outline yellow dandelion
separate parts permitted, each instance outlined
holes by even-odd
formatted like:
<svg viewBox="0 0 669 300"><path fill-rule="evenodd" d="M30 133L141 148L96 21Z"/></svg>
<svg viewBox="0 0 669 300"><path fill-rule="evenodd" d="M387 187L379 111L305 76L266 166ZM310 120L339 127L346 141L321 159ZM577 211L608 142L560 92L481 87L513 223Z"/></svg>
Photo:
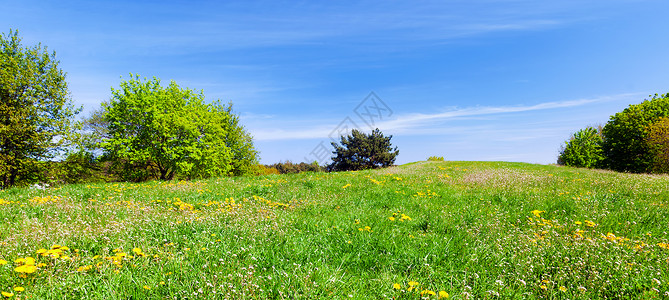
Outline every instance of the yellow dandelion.
<svg viewBox="0 0 669 300"><path fill-rule="evenodd" d="M147 285L145 285L142 287L146 290L150 290L152 288Z"/></svg>
<svg viewBox="0 0 669 300"><path fill-rule="evenodd" d="M423 290L422 292L421 290L421 295L431 295L433 296L437 294L433 291L429 290Z"/></svg>
<svg viewBox="0 0 669 300"><path fill-rule="evenodd" d="M14 294L10 292L3 292L5 291L1 292L2 296L7 297L5 298L9 298L13 296L14 296Z"/></svg>
<svg viewBox="0 0 669 300"><path fill-rule="evenodd" d="M559 289L560 291L565 292L567 291L567 288L564 286L560 286Z"/></svg>
<svg viewBox="0 0 669 300"><path fill-rule="evenodd" d="M391 216L392 217L387 218L391 221L395 221L396 219L395 218Z"/></svg>
<svg viewBox="0 0 669 300"><path fill-rule="evenodd" d="M0 265L4 265L8 263L6 260L0 259Z"/></svg>
<svg viewBox="0 0 669 300"><path fill-rule="evenodd" d="M534 210L530 212L536 217L539 218L541 217L540 214L546 211Z"/></svg>
<svg viewBox="0 0 669 300"><path fill-rule="evenodd" d="M90 265L84 265L86 266L82 266L77 269L78 272L85 272L90 270L94 266Z"/></svg>
<svg viewBox="0 0 669 300"><path fill-rule="evenodd" d="M542 285L539 287L543 290L547 290L547 286L546 285Z"/></svg>
<svg viewBox="0 0 669 300"><path fill-rule="evenodd" d="M439 299L449 298L450 296L447 292L443 291L440 291L438 294Z"/></svg>
<svg viewBox="0 0 669 300"><path fill-rule="evenodd" d="M17 292L22 292L26 290L22 287L18 286L16 288L15 286L13 290Z"/></svg>
<svg viewBox="0 0 669 300"><path fill-rule="evenodd" d="M29 274L34 273L37 269L37 267L33 265L23 265L15 268L15 272L20 273L24 273Z"/></svg>
<svg viewBox="0 0 669 300"><path fill-rule="evenodd" d="M398 290L401 289L401 285L397 283L394 283L393 286L393 288Z"/></svg>
<svg viewBox="0 0 669 300"><path fill-rule="evenodd" d="M577 225L581 225L583 223L580 221L575 221L574 223Z"/></svg>

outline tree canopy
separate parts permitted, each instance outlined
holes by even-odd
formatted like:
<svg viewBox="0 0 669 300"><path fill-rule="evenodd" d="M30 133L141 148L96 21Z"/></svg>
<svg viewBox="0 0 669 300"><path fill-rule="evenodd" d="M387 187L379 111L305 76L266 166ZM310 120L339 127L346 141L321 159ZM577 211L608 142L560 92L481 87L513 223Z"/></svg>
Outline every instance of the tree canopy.
<svg viewBox="0 0 669 300"><path fill-rule="evenodd" d="M396 146L393 150L390 141L393 135L385 137L378 128L368 134L366 134L354 128L349 136L341 136L340 144L333 142L331 143L334 148L332 162L328 167L329 170L336 171L358 170L379 168L391 166L395 162L396 156L400 153Z"/></svg>
<svg viewBox="0 0 669 300"><path fill-rule="evenodd" d="M559 163L569 166L591 168L600 167L602 162L604 159L603 152L601 148L602 137L601 132L601 128L587 127L587 128L580 130L573 134L569 141L565 142L565 146L562 150L558 160Z"/></svg>
<svg viewBox="0 0 669 300"><path fill-rule="evenodd" d="M604 127L602 132L604 137L602 144L602 148L606 157L605 162L607 167L616 171L641 172L651 172L654 158L653 153L648 146L647 142L650 125L660 120L660 118L669 116L669 93L664 95L654 95L650 100L646 100L639 104L631 105L623 111L613 115Z"/></svg>
<svg viewBox="0 0 669 300"><path fill-rule="evenodd" d="M10 30L9 34L0 36L0 187L5 188L22 183L28 183L39 180L47 166L44 161L53 158L68 140L67 136L73 123L73 118L79 112L73 107L65 79L66 75L60 68L54 52L48 53L47 48L40 45L24 48L17 31Z"/></svg>
<svg viewBox="0 0 669 300"><path fill-rule="evenodd" d="M112 89L112 99L103 105L102 120L96 123L107 126L101 145L105 153L105 158L111 160L122 179L137 181L153 178L168 180L177 175L187 178L204 177L235 174L240 175L249 171L257 162L257 152L253 146L251 137L239 123L238 116L233 114L231 105L222 105L218 101L208 104L204 102L204 95L187 88L181 88L173 81L166 87L162 87L159 79L143 80L136 76L131 75L131 79L121 82L119 89Z"/></svg>
<svg viewBox="0 0 669 300"><path fill-rule="evenodd" d="M669 173L669 117L662 117L656 122L650 125L647 130L648 134L646 141L652 157L651 171L658 173Z"/></svg>

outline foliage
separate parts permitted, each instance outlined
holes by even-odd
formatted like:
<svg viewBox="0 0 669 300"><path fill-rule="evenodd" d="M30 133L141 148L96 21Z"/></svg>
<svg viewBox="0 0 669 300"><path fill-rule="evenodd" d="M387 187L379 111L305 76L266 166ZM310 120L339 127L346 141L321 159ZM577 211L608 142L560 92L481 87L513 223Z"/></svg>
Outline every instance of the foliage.
<svg viewBox="0 0 669 300"><path fill-rule="evenodd" d="M23 47L18 32L10 30L9 34L0 36L0 188L7 188L17 184L26 184L39 180L47 165L44 161L54 157L66 144L74 116L79 112L74 109L69 97L65 74L59 67L59 63L55 57L55 52L49 53L46 48L39 45L32 47Z"/></svg>
<svg viewBox="0 0 669 300"><path fill-rule="evenodd" d="M393 150L390 141L393 135L385 137L377 127L371 134L366 134L355 129L352 130L351 135L341 137L341 144L333 142L331 143L335 149L333 152L332 162L327 168L332 171L341 171L371 169L387 167L391 166L395 162L396 156L400 153L396 146Z"/></svg>
<svg viewBox="0 0 669 300"><path fill-rule="evenodd" d="M53 185L88 183L97 183L114 181L114 177L109 172L108 163L101 162L90 152L82 150L75 152L70 152L65 159L58 161L52 161L48 163L48 172L46 178L46 182Z"/></svg>
<svg viewBox="0 0 669 300"><path fill-rule="evenodd" d="M276 175L280 174L279 170L276 169L276 168L265 166L266 165L257 164L253 173L253 174L262 176L265 175Z"/></svg>
<svg viewBox="0 0 669 300"><path fill-rule="evenodd" d="M606 158L605 163L608 168L618 171L641 172L648 172L652 171L653 165L653 156L646 142L648 138L648 130L650 125L658 121L661 117L665 117L669 116L669 93L661 96L655 95L650 100L646 100L639 104L631 105L623 111L613 115L604 127L602 131L604 137L602 147Z"/></svg>
<svg viewBox="0 0 669 300"><path fill-rule="evenodd" d="M652 157L652 166L651 168L652 172L661 173L669 173L669 117L662 117L656 122L650 125L647 130L648 134L646 142L650 150Z"/></svg>
<svg viewBox="0 0 669 300"><path fill-rule="evenodd" d="M3 243L0 247L0 291L15 293L11 299L179 299L435 299L447 293L453 299L663 299L669 290L669 236L667 229L669 190L666 176L653 176L519 163L489 162L419 162L389 169L333 173L306 173L258 177L250 176L187 181L68 185L57 188L16 188L0 191L0 228Z"/></svg>
<svg viewBox="0 0 669 300"><path fill-rule="evenodd" d="M223 124L226 131L225 144L232 152L232 159L231 163L232 167L231 174L237 176L251 174L254 172L254 167L258 162L258 152L254 147L252 137L240 123L239 115L233 114L232 105L230 102L226 107L219 106L215 106L216 113L222 116L226 116L226 118L222 118L228 122L223 123Z"/></svg>
<svg viewBox="0 0 669 300"><path fill-rule="evenodd" d="M601 148L602 139L601 126L597 128L589 127L580 130L573 134L569 141L566 141L564 146L558 158L558 164L576 167L595 168L600 167L602 162L604 159L603 152Z"/></svg>
<svg viewBox="0 0 669 300"><path fill-rule="evenodd" d="M106 129L96 131L102 136L100 146L105 150L105 158L113 162L113 169L123 180L142 181L152 177L167 181L177 176L188 178L197 178L232 174L239 175L250 172L256 163L256 153L250 136L239 123L239 117L233 114L231 105L225 106L216 101L206 105L203 93L196 93L188 88L182 89L173 81L166 87L162 87L158 78L143 81L137 76L130 79L122 82L119 89L112 89L113 98L107 103L103 103L103 118L90 120L92 126L107 126Z"/></svg>
<svg viewBox="0 0 669 300"><path fill-rule="evenodd" d="M426 160L429 161L442 161L442 162L444 161L444 157L438 156L431 156Z"/></svg>
<svg viewBox="0 0 669 300"><path fill-rule="evenodd" d="M268 168L273 168L277 170L281 174L290 174L304 172L318 172L325 171L323 167L319 166L317 162L307 163L303 162L297 163L292 163L290 160L285 162L281 162L265 166Z"/></svg>

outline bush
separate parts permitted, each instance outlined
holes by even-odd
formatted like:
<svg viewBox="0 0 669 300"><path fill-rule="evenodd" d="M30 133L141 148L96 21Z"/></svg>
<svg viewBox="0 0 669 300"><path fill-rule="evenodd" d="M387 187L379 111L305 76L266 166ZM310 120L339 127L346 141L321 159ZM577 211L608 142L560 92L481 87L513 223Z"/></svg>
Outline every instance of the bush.
<svg viewBox="0 0 669 300"><path fill-rule="evenodd" d="M558 164L569 166L591 168L601 167L604 158L601 146L602 141L601 126L597 128L590 127L580 130L573 134L569 141L566 141L558 158Z"/></svg>
<svg viewBox="0 0 669 300"><path fill-rule="evenodd" d="M108 164L97 160L91 152L81 151L69 153L65 160L54 162L56 161L49 162L49 171L47 175L47 182L52 185L67 184L89 183L110 182L116 179L108 174Z"/></svg>
<svg viewBox="0 0 669 300"><path fill-rule="evenodd" d="M627 108L611 117L602 132L604 136L602 146L605 158L605 163L608 168L618 171L641 172L648 172L652 171L654 158L652 153L647 144L650 126L661 118L669 116L669 93L661 96L655 95L650 100L646 100L639 104L631 105Z"/></svg>
<svg viewBox="0 0 669 300"><path fill-rule="evenodd" d="M354 129L348 137L342 136L340 144L333 142L331 143L335 149L332 163L328 166L328 170L333 171L339 171L358 170L380 168L391 166L395 162L396 156L400 153L396 146L393 150L390 140L392 136L385 137L377 127L371 134L366 134Z"/></svg>
<svg viewBox="0 0 669 300"><path fill-rule="evenodd" d="M442 157L435 156L431 156L426 160L429 161L444 161L444 158Z"/></svg>
<svg viewBox="0 0 669 300"><path fill-rule="evenodd" d="M317 162L309 163L302 162L298 163L293 163L289 161L281 162L265 166L268 168L276 169L280 174L296 173L305 172L318 172L325 171L323 167L319 166Z"/></svg>

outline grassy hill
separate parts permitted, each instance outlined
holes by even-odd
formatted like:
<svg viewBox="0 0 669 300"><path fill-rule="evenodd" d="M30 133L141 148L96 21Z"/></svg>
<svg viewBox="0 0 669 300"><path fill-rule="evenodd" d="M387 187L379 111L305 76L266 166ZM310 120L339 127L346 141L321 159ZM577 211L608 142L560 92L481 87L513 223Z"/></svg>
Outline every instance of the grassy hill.
<svg viewBox="0 0 669 300"><path fill-rule="evenodd" d="M454 299L509 298L587 299L592 298L636 298L669 297L669 176L627 174L553 166L496 162L420 162L381 170L335 173L308 173L259 177L225 178L187 182L164 182L73 185L47 189L11 189L0 192L0 291L16 299L128 299L323 298L358 299L393 298L411 299L447 297Z"/></svg>

